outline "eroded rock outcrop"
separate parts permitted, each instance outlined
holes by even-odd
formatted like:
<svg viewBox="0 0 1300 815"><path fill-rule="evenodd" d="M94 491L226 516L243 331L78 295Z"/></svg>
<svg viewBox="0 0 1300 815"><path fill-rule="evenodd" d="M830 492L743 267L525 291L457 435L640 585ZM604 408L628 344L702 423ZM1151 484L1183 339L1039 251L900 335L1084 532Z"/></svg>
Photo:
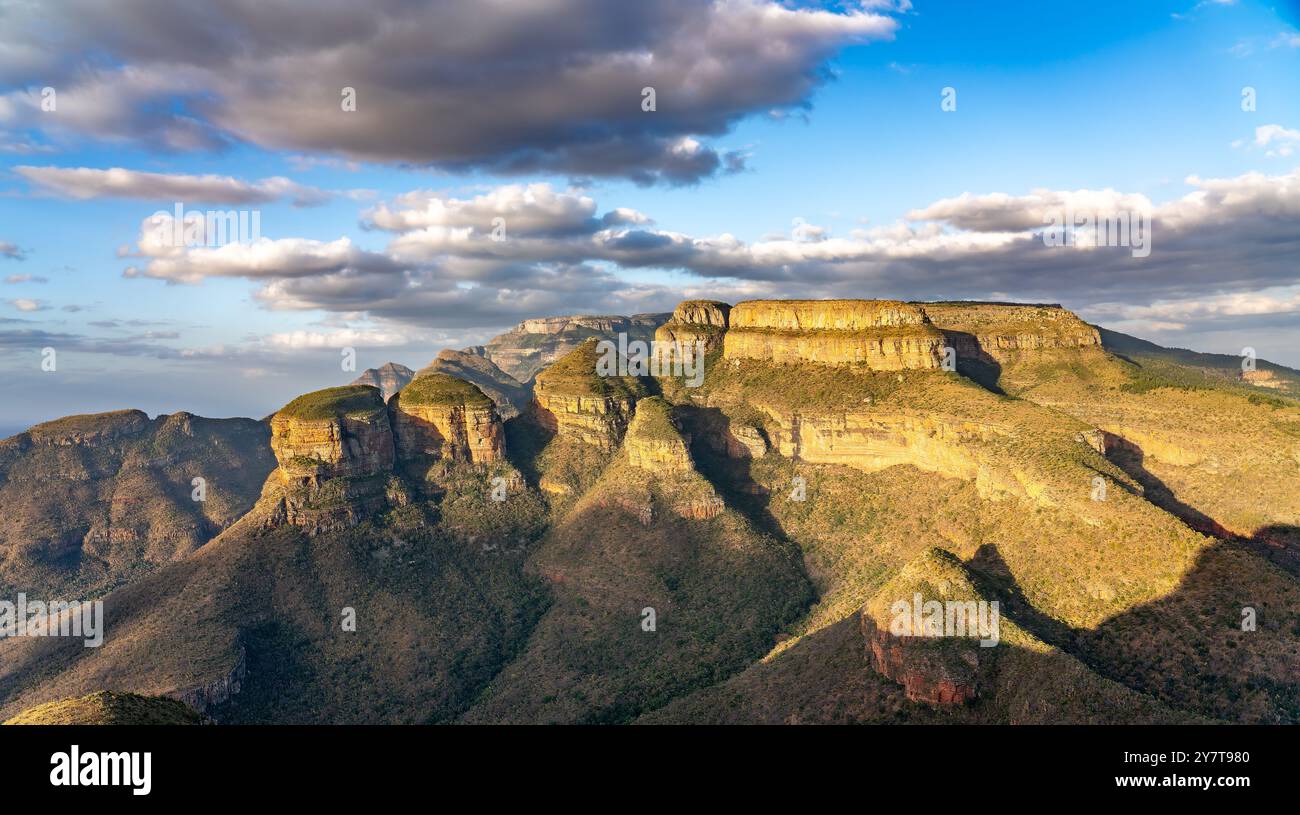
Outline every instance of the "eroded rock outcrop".
<svg viewBox="0 0 1300 815"><path fill-rule="evenodd" d="M624 440L624 450L631 465L655 474L668 475L690 471L693 467L688 448L688 441L673 422L670 405L661 398L651 397L640 402Z"/></svg>
<svg viewBox="0 0 1300 815"><path fill-rule="evenodd" d="M493 402L475 385L442 373L429 373L416 378L388 402L398 456L405 462L425 458L463 463L490 464L504 457L504 429Z"/></svg>
<svg viewBox="0 0 1300 815"><path fill-rule="evenodd" d="M909 700L940 706L965 704L978 698L989 682L995 651L1002 635L999 604L987 602L976 588L961 561L942 549L931 549L903 568L862 610L859 616L867 665L875 672L902 685Z"/></svg>
<svg viewBox="0 0 1300 815"><path fill-rule="evenodd" d="M879 300L777 301L743 301L731 310L724 342L724 357L729 360L758 360L779 363L814 363L830 365L858 365L870 370L937 369L943 362L944 336L929 321L921 307L903 302Z"/></svg>
<svg viewBox="0 0 1300 815"><path fill-rule="evenodd" d="M259 504L261 522L267 525L292 524L316 531L353 526L386 509L403 506L422 496L441 492L438 480L454 467L499 467L506 478L519 476L505 462L504 428L493 404L475 385L448 375L435 373L418 377L385 403L376 387L348 386L319 391L297 398L272 417L272 447L279 466L268 479Z"/></svg>
<svg viewBox="0 0 1300 815"><path fill-rule="evenodd" d="M655 396L639 400L623 441L624 461L611 468L597 489L602 504L619 506L637 516L644 526L654 521L657 506L679 516L695 520L706 520L717 516L724 510L724 503L711 486L695 469L689 450L690 439L682 431L673 416L671 405L661 397Z"/></svg>
<svg viewBox="0 0 1300 815"><path fill-rule="evenodd" d="M293 400L272 418L272 448L279 466L267 481L260 504L269 524L287 523L315 530L353 526L389 504L387 494L395 457L394 439L387 411L379 390L370 386L344 386L310 393Z"/></svg>
<svg viewBox="0 0 1300 815"><path fill-rule="evenodd" d="M634 412L636 401L647 394L646 385L634 376L603 376L598 371L597 339L592 338L538 375L534 390L534 401L531 407L533 419L538 423L563 437L594 446L605 452L612 452L621 441Z"/></svg>
<svg viewBox="0 0 1300 815"><path fill-rule="evenodd" d="M720 348L729 324L730 305L719 301L701 300L688 300L681 303L676 307L670 320L656 330L654 339L658 343L677 343L683 348L695 348L696 342L700 343L706 354Z"/></svg>

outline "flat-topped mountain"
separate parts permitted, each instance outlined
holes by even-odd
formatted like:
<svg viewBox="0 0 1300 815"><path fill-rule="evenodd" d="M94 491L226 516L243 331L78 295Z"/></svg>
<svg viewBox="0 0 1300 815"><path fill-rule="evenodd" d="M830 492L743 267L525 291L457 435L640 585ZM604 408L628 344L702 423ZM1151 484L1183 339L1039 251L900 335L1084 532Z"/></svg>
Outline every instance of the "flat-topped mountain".
<svg viewBox="0 0 1300 815"><path fill-rule="evenodd" d="M389 399L366 385L327 389L291 401L269 421L274 463L257 506L198 551L110 593L105 644L95 653L60 640L0 641L0 712L103 689L178 697L219 721L662 722L1299 722L1300 511L1300 403L1286 395L1298 372L1258 360L1269 378L1235 376L1232 359L1171 350L1096 328L1056 304L857 301L686 301L653 328L655 339L705 346L701 379L605 370L596 343L615 322L579 326L590 333L537 372L531 398L513 418L469 374L500 383L487 358L467 352L442 356ZM905 634L896 625L900 602L999 610L996 642ZM31 433L24 444L81 450L136 437L149 420L128 414ZM562 337L575 331L565 320L526 321L529 336ZM354 633L338 626L346 607L360 617Z"/></svg>
<svg viewBox="0 0 1300 815"><path fill-rule="evenodd" d="M919 306L900 302L857 300L853 301L745 301L731 309L724 344L724 356L730 360L759 360L778 363L860 364L871 370L935 369L941 366L944 337Z"/></svg>

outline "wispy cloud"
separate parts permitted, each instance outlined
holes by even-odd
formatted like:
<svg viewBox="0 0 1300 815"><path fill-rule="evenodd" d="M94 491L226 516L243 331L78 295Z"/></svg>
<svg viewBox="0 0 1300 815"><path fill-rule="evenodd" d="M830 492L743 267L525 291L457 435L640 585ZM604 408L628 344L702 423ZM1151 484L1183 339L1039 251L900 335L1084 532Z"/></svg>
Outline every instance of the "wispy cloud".
<svg viewBox="0 0 1300 815"><path fill-rule="evenodd" d="M273 177L250 183L229 176L168 174L113 168L108 169L19 166L13 170L41 190L77 199L110 198L124 198L157 201L191 201L207 203L240 204L267 203L278 200L288 200L296 206L312 206L324 203L332 197L328 192L299 184L285 177Z"/></svg>

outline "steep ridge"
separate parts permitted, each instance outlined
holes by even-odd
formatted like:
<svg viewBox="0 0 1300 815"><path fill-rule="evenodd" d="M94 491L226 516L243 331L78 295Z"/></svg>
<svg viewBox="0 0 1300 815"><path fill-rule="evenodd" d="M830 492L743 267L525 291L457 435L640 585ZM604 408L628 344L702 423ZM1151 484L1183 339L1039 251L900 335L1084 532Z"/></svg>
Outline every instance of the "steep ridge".
<svg viewBox="0 0 1300 815"><path fill-rule="evenodd" d="M635 415L628 429L622 445L625 459L617 461L606 471L599 486L604 494L602 501L616 504L633 512L644 525L649 525L657 513L667 512L697 520L707 520L722 513L724 504L711 485L697 473L689 451L689 439L683 435L668 403L660 397L648 397L637 402Z"/></svg>
<svg viewBox="0 0 1300 815"><path fill-rule="evenodd" d="M128 411L69 417L35 426L0 443L0 591L8 598L21 591L33 596L95 596L129 579L194 551L249 510L275 462L270 452L268 424L247 419L207 419L183 412L151 419L141 411Z"/></svg>

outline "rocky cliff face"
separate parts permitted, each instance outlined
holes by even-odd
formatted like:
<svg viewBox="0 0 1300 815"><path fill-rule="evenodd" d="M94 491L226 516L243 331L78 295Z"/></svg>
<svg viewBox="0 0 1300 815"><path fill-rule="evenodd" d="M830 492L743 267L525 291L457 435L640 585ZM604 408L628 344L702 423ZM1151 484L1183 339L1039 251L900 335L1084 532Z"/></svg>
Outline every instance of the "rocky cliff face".
<svg viewBox="0 0 1300 815"><path fill-rule="evenodd" d="M992 667L997 646L980 647L981 637L1002 638L1001 619L974 586L961 562L945 550L931 549L903 568L862 610L859 616L868 667L877 673L902 685L908 699L937 706L962 705L980 696ZM991 624L981 631L979 603L983 602L985 610L982 620ZM957 607L955 613L948 610L950 605ZM960 613L961 627L956 625Z"/></svg>
<svg viewBox="0 0 1300 815"><path fill-rule="evenodd" d="M692 300L683 302L676 307L670 320L656 330L654 340L660 343L678 343L685 348L694 348L696 342L702 343L706 354L722 347L723 338L728 328L731 306L723 302L703 300Z"/></svg>
<svg viewBox="0 0 1300 815"><path fill-rule="evenodd" d="M527 383L543 369L591 338L617 340L617 334L625 333L630 341L648 341L653 338L656 328L667 320L668 314L640 314L629 317L577 315L526 320L514 329L491 340L483 348L483 354L505 372L520 382Z"/></svg>
<svg viewBox="0 0 1300 815"><path fill-rule="evenodd" d="M595 339L590 339L538 375L534 388L533 419L544 427L563 436L595 447L605 452L613 451L621 441L633 414L636 400L647 394L646 386L635 377L602 376L597 373L598 356Z"/></svg>
<svg viewBox="0 0 1300 815"><path fill-rule="evenodd" d="M199 713L204 713L213 707L225 703L240 692L247 675L245 648L239 644L234 666L224 675L203 684L174 692L171 696Z"/></svg>
<svg viewBox="0 0 1300 815"><path fill-rule="evenodd" d="M378 389L370 386L344 386L311 393L294 400L271 419L271 445L279 466L268 480L261 502L271 524L286 523L318 531L353 526L388 505L386 493L395 458L394 438L387 410Z"/></svg>
<svg viewBox="0 0 1300 815"><path fill-rule="evenodd" d="M668 475L692 470L693 466L688 449L688 441L673 422L669 405L661 397L651 397L638 403L635 416L629 426L623 445L629 464L653 474Z"/></svg>
<svg viewBox="0 0 1300 815"><path fill-rule="evenodd" d="M780 363L814 363L830 365L859 365L871 370L933 369L942 366L944 338L917 305L894 301L847 300L843 301L749 301L738 304L731 310L724 342L724 357L729 360L759 360Z"/></svg>
<svg viewBox="0 0 1300 815"><path fill-rule="evenodd" d="M851 412L822 415L787 414L773 411L765 431L773 447L783 456L811 463L844 465L871 472L902 464L910 464L924 470L987 484L987 491L994 494L997 485L987 467L983 467L971 445L1010 433L1007 428L938 414L891 412Z"/></svg>
<svg viewBox="0 0 1300 815"><path fill-rule="evenodd" d="M488 464L501 460L504 455L504 429L494 405L475 385L442 373L430 373L419 376L388 403L399 457L409 460L425 457L463 463Z"/></svg>
<svg viewBox="0 0 1300 815"><path fill-rule="evenodd" d="M1000 361L1017 352L1075 348L1101 347L1101 338L1098 330L1059 305L1013 304L955 302L917 304L957 351L958 357L989 358Z"/></svg>
<svg viewBox="0 0 1300 815"><path fill-rule="evenodd" d="M378 368L366 369L351 385L368 385L378 388L385 400L409 383L414 376L414 372L408 367L395 363L390 362Z"/></svg>
<svg viewBox="0 0 1300 815"><path fill-rule="evenodd" d="M602 505L618 506L634 515L643 526L648 526L664 511L692 520L707 520L721 514L725 505L711 485L696 470L689 451L690 439L680 428L672 413L672 406L660 396L640 399L622 442L623 460L614 462L594 491Z"/></svg>
<svg viewBox="0 0 1300 815"><path fill-rule="evenodd" d="M377 388L369 386L347 386L310 393L293 401L271 419L271 446L279 465L264 487L259 516L264 525L293 524L315 532L351 527L386 509L408 504L429 486L435 464L439 473L455 465L489 466L503 461L505 451L504 428L492 402L474 385L445 374L435 373L417 377L385 404Z"/></svg>

